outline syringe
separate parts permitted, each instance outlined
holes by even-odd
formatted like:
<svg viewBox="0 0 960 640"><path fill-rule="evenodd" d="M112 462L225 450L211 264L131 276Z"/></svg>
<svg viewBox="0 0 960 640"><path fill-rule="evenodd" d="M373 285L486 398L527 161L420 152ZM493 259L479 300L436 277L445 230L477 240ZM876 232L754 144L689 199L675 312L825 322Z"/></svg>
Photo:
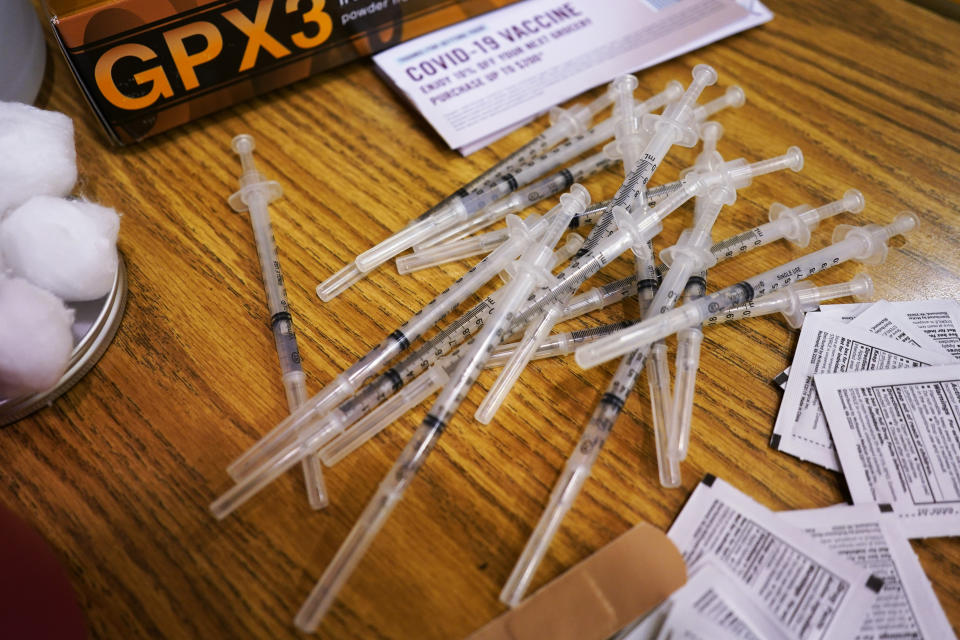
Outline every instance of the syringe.
<svg viewBox="0 0 960 640"><path fill-rule="evenodd" d="M326 385L324 389L309 399L305 405L269 433L228 467L228 472L235 480L245 475L247 469L269 456L277 443L297 434L304 427L327 413L352 394L397 355L408 348L411 342L433 327L451 310L495 276L523 250L523 244L532 232L516 217L510 226L512 237L482 260L357 362Z"/></svg>
<svg viewBox="0 0 960 640"><path fill-rule="evenodd" d="M624 202L623 198L629 197L629 193L636 185L636 181L628 181L621 185L615 197L599 215L592 213L588 215L588 221L595 225L592 233L587 238L581 253L585 254L593 250L594 246L604 237L608 234L607 228L612 222L610 212L615 200L620 200L620 205ZM724 95L694 109L694 123L700 123L721 110L730 107L738 108L745 103L743 90L735 86L728 89ZM651 201L654 194L658 192L661 198L679 188L680 181L646 190L647 206L651 208L657 203Z"/></svg>
<svg viewBox="0 0 960 640"><path fill-rule="evenodd" d="M731 308L705 319L702 325L709 326L745 319L780 313L790 328L798 329L802 326L806 313L817 310L822 302L836 298L851 296L859 303L872 299L874 292L873 281L867 273L859 273L849 281L832 285L816 286L804 280L798 281L739 306Z"/></svg>
<svg viewBox="0 0 960 640"><path fill-rule="evenodd" d="M714 84L717 80L716 71L708 65L700 64L695 66L692 72L693 79L682 96L676 101L666 107L662 115L647 114L643 115L643 126L651 136L645 147L641 158L632 168L624 183L628 187L624 197L614 199L614 204L623 207L628 211L633 211L638 203L641 210L646 206L645 193L647 183L672 145L691 147L698 141L697 121L694 116L697 99L705 87Z"/></svg>
<svg viewBox="0 0 960 640"><path fill-rule="evenodd" d="M436 246L449 243L464 238L501 220L509 213L518 213L541 201L566 191L573 183L582 181L609 166L614 161L602 153L597 153L568 167L528 185L487 206L478 214L459 224L431 237L413 248L418 253ZM398 265L405 256L397 257Z"/></svg>
<svg viewBox="0 0 960 640"><path fill-rule="evenodd" d="M545 339L563 313L565 301L573 292L569 291L548 304L543 310L541 317L527 328L518 350L506 365L475 412L475 419L483 424L489 424L541 342ZM633 93L637 85L636 78L630 75L617 77L611 84L609 90L614 99L614 114L611 120L614 124L615 140L603 150L609 156L622 158L626 180L630 179L631 169L639 164L643 150L649 136L640 126L639 116L635 115ZM645 272L652 276L654 267L651 248L635 248L638 274ZM614 215L619 217L620 227L629 226L632 222L626 209L614 204L612 210ZM645 184L656 165L654 162L649 172L643 180Z"/></svg>
<svg viewBox="0 0 960 640"><path fill-rule="evenodd" d="M719 172L691 172L682 179L680 187L666 196L651 210L620 217L614 228L595 226L578 254L547 289L539 292L534 302L520 314L518 322L523 327L535 315L544 311L553 301L574 291L585 281L604 266L640 241L646 242L655 235L661 220L688 200L722 180ZM735 179L751 178L793 166L802 158L797 149L791 149L784 155L750 164L731 168L731 176ZM630 196L620 193L633 188L631 181L625 181L615 200L628 201Z"/></svg>
<svg viewBox="0 0 960 640"><path fill-rule="evenodd" d="M576 105L567 109L556 107L550 110L550 127L500 161L414 220L405 227L349 263L318 286L317 295L326 303L366 276L367 272L415 244L422 238L428 236L439 219L445 219L452 211L460 211L462 199L485 191L497 184L502 174L509 174L528 161L539 156L566 139L584 133L595 115L610 105L610 96L605 92L586 105Z"/></svg>
<svg viewBox="0 0 960 640"><path fill-rule="evenodd" d="M675 378L673 404L671 415L672 424L669 430L671 437L667 454L679 462L684 460L687 454L692 417L693 403L699 366L700 348L703 337L701 325L681 330L678 334L677 350L675 357ZM706 273L705 269L699 274L688 279L683 298L684 303L693 302L706 294Z"/></svg>
<svg viewBox="0 0 960 640"><path fill-rule="evenodd" d="M915 213L904 212L887 226L869 225L858 227L840 225L835 228L833 244L825 248L779 266L662 315L580 348L575 353L576 362L582 367L587 368L607 361L631 350L664 338L682 329L702 323L704 319L732 307L738 306L794 282L851 259L867 264L881 264L887 253L887 240L894 235L905 233L914 227L917 221Z"/></svg>
<svg viewBox="0 0 960 640"><path fill-rule="evenodd" d="M407 383L403 389L355 424L319 451L319 456L327 466L332 466L357 449L399 418L443 386L449 378L448 369L452 369L458 354L453 353L445 357L411 382ZM576 347L618 330L629 324L622 322L591 328L550 335L536 350L531 359L538 360L571 354ZM513 342L499 345L486 363L486 369L505 365L517 350L521 343ZM449 361L447 366L441 361Z"/></svg>
<svg viewBox="0 0 960 640"><path fill-rule="evenodd" d="M246 454L243 467L235 471L236 485L222 495L210 505L211 512L219 519L224 518L263 488L306 456L316 451L366 415L433 365L449 351L481 330L487 318L491 316L502 289L493 293L423 344L400 362L380 375L347 400L322 414L316 413L312 419L290 417L275 427L270 434L279 434L269 446L264 446L252 457ZM558 252L553 255L551 268L558 263ZM296 421L297 430L290 426Z"/></svg>
<svg viewBox="0 0 960 640"><path fill-rule="evenodd" d="M253 136L242 134L232 138L232 148L240 157L243 172L239 180L240 189L229 198L228 202L236 212L248 211L254 234L274 337L281 368L283 385L289 410L293 412L305 402L307 396L305 379L279 261L267 206L269 202L282 196L282 188L277 182L269 180L256 169L253 153L255 146ZM316 456L307 456L302 463L308 499L312 508L320 509L328 505L329 500L320 465Z"/></svg>
<svg viewBox="0 0 960 640"><path fill-rule="evenodd" d="M303 438L312 438L315 430L329 434L315 423L345 399L395 355L407 347L412 339L419 336L448 311L449 307L437 304L439 300L460 302L463 298L454 295L468 295L463 282L477 280L477 267L487 265L499 248L444 293L367 355L329 384L300 410L277 426L259 442L228 467L228 472L238 481L252 469L260 469L290 437L302 433ZM542 295L521 314L514 330L525 325L533 315L558 296L574 291L587 278L638 241L646 242L656 231L663 218L717 178L717 174L693 174L686 177L681 188L669 194L652 211L620 220L620 231L611 231L594 249L574 259L566 270L558 275L546 294ZM790 153L778 158L762 161L744 168L744 172L755 175L783 168L795 161ZM227 513L257 490L236 486L218 502L218 508ZM315 442L316 449L326 441L321 434ZM248 484L262 486L270 480L255 480ZM482 317L474 315L471 321L482 325ZM451 339L461 339L456 335L450 335ZM465 322L462 318L453 324Z"/></svg>
<svg viewBox="0 0 960 640"><path fill-rule="evenodd" d="M467 222L472 223L478 221L484 223L473 228L465 227L454 231L468 233L493 223L512 213L517 213L536 203L569 189L572 184L583 180L610 165L612 160L601 152L593 155L561 171L511 194L487 207L480 215ZM424 248L416 248L412 255L398 257L396 263L398 272L404 274L453 260L460 259L488 251L495 247L497 242L496 238L503 238L502 232L492 232L496 235L485 234L455 242L436 243Z"/></svg>
<svg viewBox="0 0 960 640"><path fill-rule="evenodd" d="M817 287L805 281L799 281L748 303L708 318L703 322L704 326L777 313L781 313L789 326L796 329L801 326L806 312L816 310L823 301L840 297L853 296L859 302L873 297L873 283L868 274L861 273L846 283ZM674 405L675 428L671 431L677 440L671 444L671 453L679 462L685 459L689 449L694 390L699 350L703 335L700 327L681 330L678 334ZM687 301L692 301L703 296L702 287L692 277L688 287Z"/></svg>
<svg viewBox="0 0 960 640"><path fill-rule="evenodd" d="M793 223L787 224L782 220L776 220L772 223L767 223L740 233L712 245L710 251L718 262L737 256L783 238L793 227ZM636 293L636 275L630 276L584 292L571 299L560 321L614 304ZM858 191L852 188L844 194L843 198L805 213L802 219L811 231L815 229L819 221L840 211L859 212L863 208L863 195ZM809 205L801 205L798 209L809 209ZM658 271L666 267L662 264Z"/></svg>
<svg viewBox="0 0 960 640"><path fill-rule="evenodd" d="M570 193L560 197L563 214L555 214L539 241L534 241L513 266L513 276L506 286L494 313L458 362L447 383L412 439L385 478L296 617L295 624L301 629L309 632L315 629L383 524L423 463L474 382L493 348L502 340L512 323L515 312L526 299L538 280L550 277L546 269L553 246L559 239L577 208L582 210L589 201L589 195L584 188L574 185Z"/></svg>
<svg viewBox="0 0 960 640"><path fill-rule="evenodd" d="M638 350L622 359L607 388L594 410L582 435L552 491L545 509L500 594L500 601L512 607L518 605L533 579L534 575L562 521L589 475L590 470L619 415L643 367L645 351ZM645 315L653 295L652 280L642 278L643 285L638 294Z"/></svg>
<svg viewBox="0 0 960 640"><path fill-rule="evenodd" d="M506 239L507 235L505 228L470 237L446 242L415 250L412 254L398 257L396 261L398 272L403 274L489 252L495 248ZM611 201L604 201L596 205L592 205L582 214L575 216L569 228L577 228L595 223L608 209ZM675 191L681 187L680 180L647 190L649 206L654 206L660 202L664 196ZM607 158L605 162L611 162Z"/></svg>
<svg viewBox="0 0 960 640"><path fill-rule="evenodd" d="M357 256L355 263L357 269L365 273L407 249L418 244L430 236L460 221L498 199L596 145L612 135L612 127L602 124L584 132L589 118L583 117L575 120L563 119L553 126L571 128L574 122L583 128L567 132L568 142L535 159L529 156L511 170L496 178L489 188L474 191L449 205L445 211L437 212L426 219L422 217L397 234ZM647 101L651 110L660 106L674 94L675 89L671 88ZM610 97L605 93L603 97L593 101L608 106Z"/></svg>

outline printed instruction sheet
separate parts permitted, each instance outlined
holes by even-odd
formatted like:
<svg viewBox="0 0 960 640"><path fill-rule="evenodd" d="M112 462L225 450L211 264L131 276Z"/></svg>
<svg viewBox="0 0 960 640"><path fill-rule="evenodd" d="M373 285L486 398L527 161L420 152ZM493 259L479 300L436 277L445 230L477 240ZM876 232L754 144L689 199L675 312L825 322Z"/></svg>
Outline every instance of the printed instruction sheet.
<svg viewBox="0 0 960 640"><path fill-rule="evenodd" d="M949 355L948 351L900 312L903 303L892 303L888 301L882 300L876 302L847 324L863 328L871 333L894 339L930 351ZM917 306L923 304L918 300Z"/></svg>
<svg viewBox="0 0 960 640"><path fill-rule="evenodd" d="M882 580L867 569L859 567L779 518L776 514L719 479L708 475L697 487L667 534L683 554L689 572L695 572L704 562L716 562L739 579L745 589L761 602L789 637L804 640L827 638L850 638L855 636L882 586Z"/></svg>
<svg viewBox="0 0 960 640"><path fill-rule="evenodd" d="M867 302L865 303L833 304L821 305L819 311L808 312L805 317L809 317L813 314L824 314L829 315L834 319L841 322L848 323L875 303ZM774 385L784 389L789 378L791 367L788 366L771 381Z"/></svg>
<svg viewBox="0 0 960 640"><path fill-rule="evenodd" d="M845 504L827 508L778 512L778 517L803 530L821 543L883 579L884 585L855 638L859 640L880 640L896 638L909 638L919 640L934 640L955 638L950 624L936 596L893 511L874 504L854 505Z"/></svg>
<svg viewBox="0 0 960 640"><path fill-rule="evenodd" d="M373 56L373 60L388 79L412 102L448 144L466 154L489 143L545 110L625 73L638 71L771 19L773 14L757 0L527 0L425 35ZM679 79L687 86L690 77Z"/></svg>
<svg viewBox="0 0 960 640"><path fill-rule="evenodd" d="M901 370L815 376L817 390L830 427L851 496L855 503L876 503L889 506L899 518L907 537L960 536L960 364Z"/></svg>
<svg viewBox="0 0 960 640"><path fill-rule="evenodd" d="M827 314L807 314L798 342L771 439L773 448L836 471L841 469L818 398L813 379L814 374L885 369L898 369L950 363L954 360L942 351L934 352L921 349L909 343L870 333L865 329L836 321Z"/></svg>
<svg viewBox="0 0 960 640"><path fill-rule="evenodd" d="M716 562L706 562L690 577L685 585L676 591L663 603L641 621L615 636L615 640L664 640L668 639L701 640L791 640L789 636L782 631L779 624L749 592L745 590L740 581Z"/></svg>

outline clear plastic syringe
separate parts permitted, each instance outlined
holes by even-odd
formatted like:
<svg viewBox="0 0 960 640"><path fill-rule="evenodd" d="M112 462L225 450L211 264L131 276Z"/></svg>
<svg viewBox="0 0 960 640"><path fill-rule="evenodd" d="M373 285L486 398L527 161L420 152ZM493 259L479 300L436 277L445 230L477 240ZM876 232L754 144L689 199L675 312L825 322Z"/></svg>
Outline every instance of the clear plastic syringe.
<svg viewBox="0 0 960 640"><path fill-rule="evenodd" d="M614 204L623 207L629 211L633 211L637 203L640 210L646 207L645 193L647 183L672 145L692 147L699 139L694 112L697 106L696 101L705 87L714 84L717 80L716 71L708 65L698 64L692 71L692 81L680 98L666 107L662 115L644 114L642 121L644 127L651 136L645 145L640 159L630 170L624 184L629 186L623 197L614 199Z"/></svg>
<svg viewBox="0 0 960 640"><path fill-rule="evenodd" d="M419 230L407 232L405 238L388 240L359 255L355 262L360 270L367 271L410 247L427 247L433 237L443 234L446 230L459 224L468 222L476 214L502 197L548 172L557 169L567 162L612 137L614 132L614 123L608 119L587 130L580 130L563 143L537 157L528 159L518 164L509 172L505 172L482 190L472 192L444 214L421 224ZM637 105L637 109L641 115L660 108L677 97L682 89L678 82L670 82L666 89Z"/></svg>
<svg viewBox="0 0 960 640"><path fill-rule="evenodd" d="M916 214L906 212L901 214L888 226L866 225L859 228L841 224L834 229L834 243L825 248L779 266L695 301L591 344L579 348L575 353L576 362L584 369L605 362L622 354L673 334L682 329L702 323L704 319L729 308L737 306L801 279L849 260L870 264L882 264L887 252L887 240L892 236L908 232L916 225Z"/></svg>
<svg viewBox="0 0 960 640"><path fill-rule="evenodd" d="M228 472L235 480L245 475L246 470L260 461L271 456L276 444L296 435L304 427L330 411L359 389L361 385L382 369L394 357L409 347L411 342L433 327L451 310L494 277L523 250L523 241L529 234L522 220L517 219L512 226L513 238L500 246L462 276L357 362L339 375L305 403L301 408L264 437L228 467Z"/></svg>
<svg viewBox="0 0 960 640"><path fill-rule="evenodd" d="M541 201L566 191L573 183L582 181L609 166L614 161L602 153L597 153L568 167L528 185L487 206L477 215L434 236L413 248L417 253L464 238L501 220L510 213L518 213ZM399 256L397 260L398 265L405 256Z"/></svg>
<svg viewBox="0 0 960 640"><path fill-rule="evenodd" d="M504 368L475 412L475 419L482 424L489 424L539 345L548 335L562 314L566 300L573 292L568 291L545 307L539 320L531 323L522 338L520 347ZM614 105L613 123L616 140L605 147L604 154L622 159L626 180L630 179L631 170L639 164L649 136L640 126L640 115L635 113L633 93L637 85L635 76L618 76L611 84L608 90L613 97ZM648 272L652 275L654 267L651 250L636 250L637 273ZM612 210L621 228L632 222L626 209L614 204ZM660 160L648 164L649 171L640 177L645 184ZM695 101L698 95L684 95L682 99ZM672 140L664 128L663 138ZM664 153L670 148L668 144L664 149ZM644 260L642 256L649 256L649 260ZM668 111L674 106L667 106Z"/></svg>
<svg viewBox="0 0 960 640"><path fill-rule="evenodd" d="M246 461L235 477L238 483L210 505L211 512L219 519L224 518L263 488L306 456L313 453L354 424L433 365L449 351L480 331L493 312L502 289L493 293L424 343L400 362L384 372L349 398L323 414L315 414L312 420L289 416L270 433L283 433L289 437L283 438L277 437L270 447L263 447L257 456ZM559 250L553 254L551 269L559 263ZM290 425L299 420L296 431Z"/></svg>
<svg viewBox="0 0 960 640"><path fill-rule="evenodd" d="M507 233L505 228L470 237L450 241L415 250L413 254L398 257L396 261L398 272L403 274L489 252L495 248L506 239ZM604 201L590 207L582 214L575 216L570 225L572 229L595 223L608 209L611 201ZM664 196L681 188L681 183L677 181L647 190L648 206L654 206L660 202Z"/></svg>
<svg viewBox="0 0 960 640"><path fill-rule="evenodd" d="M416 245L442 230L457 223L519 187L552 170L612 136L612 124L602 123L591 129L584 131L588 119L582 118L576 122L585 126L575 132L569 133L567 142L558 146L536 158L527 157L510 171L496 177L492 184L481 190L476 190L452 203L442 212L437 212L428 219L419 219L399 233L357 256L355 264L359 271L367 272L406 249ZM676 87L668 84L668 89L642 103L649 111L659 107L676 96ZM605 108L609 104L609 95L605 93L601 100ZM563 120L570 126L570 120Z"/></svg>
<svg viewBox="0 0 960 640"><path fill-rule="evenodd" d="M449 378L447 370L452 368L457 356L455 352L441 359L450 362L446 367L439 361L396 394L363 418L319 451L319 456L327 466L332 466L357 449L443 386ZM592 328L550 335L536 350L531 359L538 360L567 355L573 352L578 345L586 343L625 327L630 323L621 322ZM486 368L500 367L506 364L520 346L519 342L499 344L486 363Z"/></svg>
<svg viewBox="0 0 960 640"><path fill-rule="evenodd" d="M228 202L236 212L248 211L255 239L267 301L271 325L279 358L288 408L292 413L303 404L307 397L305 375L303 371L294 328L291 316L267 206L269 202L282 196L282 188L277 182L269 180L257 170L253 156L255 145L253 137L246 134L234 136L231 147L240 157L243 172L239 180L240 189L229 198ZM318 459L314 456L307 456L302 463L308 499L312 508L321 509L330 503Z"/></svg>
<svg viewBox="0 0 960 640"><path fill-rule="evenodd" d="M858 212L864 208L864 198L859 191L852 189L847 191L841 199L815 209L806 204L790 209L776 202L770 209L770 222L716 244L710 249L716 259L726 259L782 238L801 248L808 246L812 228L816 228L821 220L845 211ZM671 418L674 422L670 432L676 440L670 445L670 454L680 461L685 460L688 445L702 333L700 326L694 326L679 331L675 364L675 388ZM705 294L706 276L705 270L699 278L691 278L684 292L685 302L692 302Z"/></svg>
<svg viewBox="0 0 960 640"><path fill-rule="evenodd" d="M547 269L552 247L560 238L576 209L582 210L589 201L589 195L583 187L574 184L570 193L560 197L563 214L553 214L547 230L538 241L533 241L521 257L513 265L512 279L505 287L494 313L459 360L447 383L411 440L385 478L312 592L295 618L296 627L309 632L315 630L323 616L332 604L343 584L350 575L423 463L474 382L493 348L501 341L512 323L514 315L539 280L549 277Z"/></svg>
<svg viewBox="0 0 960 640"><path fill-rule="evenodd" d="M593 464L615 423L643 367L645 351L638 350L623 358L593 412L583 433L552 491L547 505L500 594L500 601L512 607L519 604L533 579L534 575L562 521L588 477ZM644 278L638 294L641 306L645 315L654 294L654 281ZM653 261L652 253L647 260ZM637 250L643 251L643 244Z"/></svg>
<svg viewBox="0 0 960 640"><path fill-rule="evenodd" d="M589 223L595 225L593 231L586 241L584 247L581 251L585 254L593 249L598 242L609 234L607 228L612 222L610 211L614 203L623 205L627 202L633 202L630 193L636 186L638 177L622 184L613 200L608 201L608 205L599 215L592 213L588 216ZM724 95L694 109L694 122L698 124L721 110L729 107L738 108L744 104L745 100L743 91L738 87L734 86L729 88ZM657 203L650 201L656 192L661 197L668 195L680 187L680 181L646 190L647 206L651 208Z"/></svg>
<svg viewBox="0 0 960 640"><path fill-rule="evenodd" d="M809 235L802 232L795 235L790 232L795 228L790 215L778 217L772 222L755 227L713 244L709 250L718 262L737 256L780 239L786 238L799 248L807 245L798 245L794 240L803 238ZM636 293L636 275L630 276L584 292L571 299L560 321L606 307ZM811 210L808 204L792 209L803 211L797 216L811 231L816 228L819 222L827 217L844 211L856 213L862 210L864 201L861 193L853 188L846 192L841 200L835 201ZM772 206L770 211L777 212L777 206Z"/></svg>
<svg viewBox="0 0 960 640"><path fill-rule="evenodd" d="M431 229L449 216L451 211L458 212L462 209L461 200L469 195L483 192L497 184L503 174L509 174L528 161L539 156L566 139L581 134L586 131L595 115L610 105L610 96L605 92L586 105L576 105L567 109L555 107L549 111L550 126L539 135L495 164L473 180L412 221L404 228L356 258L318 286L317 295L326 303L366 276L367 272L415 244L431 233Z"/></svg>
<svg viewBox="0 0 960 640"><path fill-rule="evenodd" d="M818 287L804 281L800 281L739 306L705 319L703 326L713 325L741 319L780 313L792 328L799 328L802 324L805 313L819 308L820 303L835 298L852 296L859 302L873 297L873 284L870 276L862 272L848 282ZM674 418L677 424L672 432L678 440L671 445L671 454L679 461L685 460L688 451L692 417L693 399L699 349L703 333L698 327L681 330L678 335L678 345L676 359L676 380L674 402ZM702 287L692 278L688 287L688 300L692 301L703 296ZM691 339L684 336L687 332L693 334Z"/></svg>
<svg viewBox="0 0 960 640"><path fill-rule="evenodd" d="M712 326L729 322L779 313L791 329L799 329L803 324L806 313L817 310L822 302L841 297L852 297L858 302L870 301L875 293L872 278L866 273L859 273L849 281L831 285L816 286L806 280L798 281L739 306L731 308L705 319L702 326Z"/></svg>
<svg viewBox="0 0 960 640"><path fill-rule="evenodd" d="M610 165L612 160L601 152L593 155L561 171L516 192L487 207L481 215L471 220L484 222L484 226L491 224L512 213L517 213L536 203L565 191L573 184L581 181ZM503 236L502 231L466 239L456 242L438 243L425 248L417 248L412 255L398 257L396 261L397 270L401 274L405 274L434 265L475 255L491 250ZM475 229L463 229L467 232Z"/></svg>

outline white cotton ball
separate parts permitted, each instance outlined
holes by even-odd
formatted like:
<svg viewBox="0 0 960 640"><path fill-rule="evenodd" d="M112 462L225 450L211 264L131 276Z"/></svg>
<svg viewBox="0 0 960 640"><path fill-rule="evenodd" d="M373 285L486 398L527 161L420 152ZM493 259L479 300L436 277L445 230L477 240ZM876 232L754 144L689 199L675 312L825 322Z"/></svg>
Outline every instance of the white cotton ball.
<svg viewBox="0 0 960 640"><path fill-rule="evenodd" d="M0 218L11 209L25 202L31 197L37 195L63 196L70 193L77 181L76 152L74 142L74 129L72 120L62 113L42 110L25 104L13 102L0 102Z"/></svg>
<svg viewBox="0 0 960 640"><path fill-rule="evenodd" d="M0 277L0 397L13 397L47 390L53 387L65 372L73 347L72 326L75 314L56 296L22 279Z"/></svg>
<svg viewBox="0 0 960 640"><path fill-rule="evenodd" d="M12 211L0 224L0 250L12 275L22 277L68 301L92 300L105 296L112 288L118 264L116 244L119 227L119 215L112 209L88 202L43 196L36 196Z"/></svg>

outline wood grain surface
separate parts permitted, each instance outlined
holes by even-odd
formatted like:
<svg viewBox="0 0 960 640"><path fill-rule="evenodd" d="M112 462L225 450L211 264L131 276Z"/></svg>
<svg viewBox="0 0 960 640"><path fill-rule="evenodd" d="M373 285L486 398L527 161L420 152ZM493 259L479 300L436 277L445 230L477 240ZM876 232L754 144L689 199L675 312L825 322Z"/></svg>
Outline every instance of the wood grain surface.
<svg viewBox="0 0 960 640"><path fill-rule="evenodd" d="M221 523L208 513L208 504L231 485L224 467L286 415L250 224L226 205L240 171L229 140L242 131L256 136L259 170L283 184L286 194L270 207L310 390L317 391L464 271L466 262L401 276L388 264L328 304L314 294L316 284L544 128L544 118L467 159L454 154L376 75L370 62L353 63L227 110L129 148L111 148L100 133L60 55L52 52L40 104L75 117L81 181L77 193L123 212L120 244L129 268L129 305L116 339L98 366L52 406L0 432L0 500L34 524L63 557L96 638L296 638L292 618L426 410L421 406L326 473L332 504L320 513L308 509L299 472L286 474ZM870 269L880 297L896 300L960 296L958 241L960 172L958 24L905 1L768 0L774 21L641 73L639 95L656 93L672 78L687 84L693 64L711 63L721 76L705 99L739 83L749 99L742 109L717 116L727 131L718 148L728 158L762 159L798 144L807 157L804 171L759 178L720 216L717 239L762 222L772 202L823 204L855 186L869 203L860 216L842 214L836 223L889 222L900 210L916 210L923 224L892 251L886 265ZM494 375L484 374L319 629L323 638L431 639L463 637L505 609L496 599L615 364L584 371L567 358L533 363L492 424L480 427L471 416ZM646 383L637 387L536 576L538 587L642 520L667 529L703 473L714 473L774 510L821 507L844 500L843 477L770 449L767 443L781 398L769 381L790 362L797 335L776 318L765 318L706 331L691 446L680 489L664 490L658 484ZM955 630L960 626L960 543L945 537L912 543ZM777 243L712 270L710 283L723 286L800 254ZM698 150L681 148L670 155L653 183L672 181ZM586 181L595 199L610 197L620 183L617 169ZM630 302L565 326L589 327L634 312ZM632 264L623 258L591 281L599 284L629 273ZM658 250L674 241L688 216L668 218ZM847 279L860 269L852 263L814 280L819 284ZM829 243L829 230L815 233L811 250Z"/></svg>

